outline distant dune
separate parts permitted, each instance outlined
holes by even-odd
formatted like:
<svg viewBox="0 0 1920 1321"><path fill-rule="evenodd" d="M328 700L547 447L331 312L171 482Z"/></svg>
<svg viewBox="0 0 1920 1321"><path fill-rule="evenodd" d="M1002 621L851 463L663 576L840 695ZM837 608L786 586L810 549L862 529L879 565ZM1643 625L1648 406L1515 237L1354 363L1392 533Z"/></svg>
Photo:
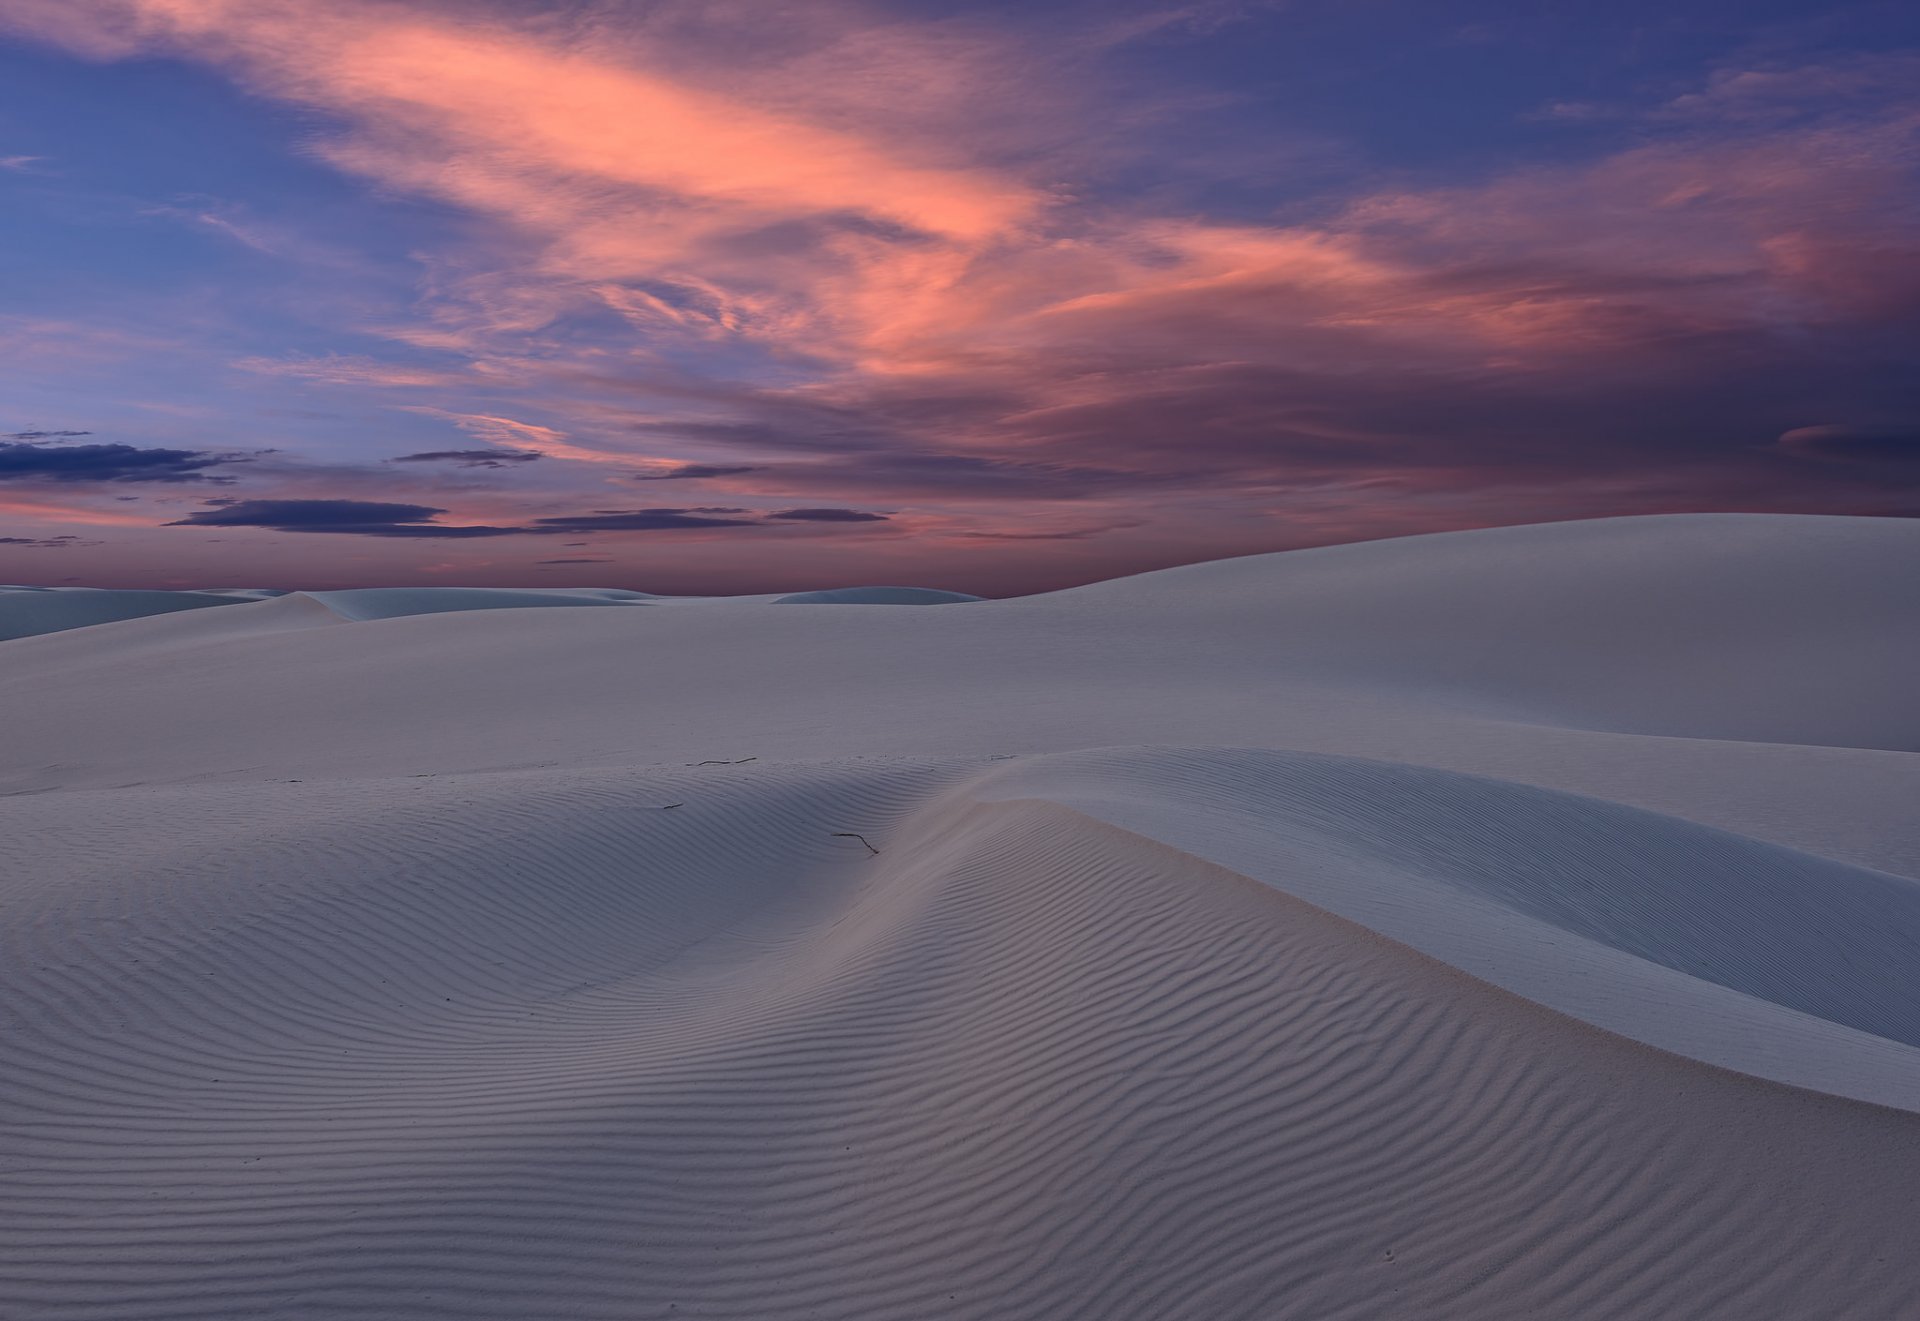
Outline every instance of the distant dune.
<svg viewBox="0 0 1920 1321"><path fill-rule="evenodd" d="M857 587L797 593L778 597L773 604L869 604L892 605L929 605L965 603L982 599L968 594L930 589L906 587Z"/></svg>
<svg viewBox="0 0 1920 1321"><path fill-rule="evenodd" d="M1194 1318L1915 1318L1920 1285L1911 1213L1920 1151L1920 520L1715 515L1601 520L1411 538L1202 564L1005 602L899 587L706 600L610 590L379 589L271 595L0 590L0 1279L0 1318Z"/></svg>
<svg viewBox="0 0 1920 1321"><path fill-rule="evenodd" d="M123 620L236 603L243 598L218 593L33 587L0 585L0 641Z"/></svg>
<svg viewBox="0 0 1920 1321"><path fill-rule="evenodd" d="M296 594L272 589L219 589L204 591L162 591L14 586L0 585L0 641L202 607L262 600ZM527 589L458 587L399 587L300 592L342 618L359 621L458 611L661 603L712 598L661 598L648 593L618 589ZM925 605L973 602L983 598L961 593L913 587L854 587L769 596L718 598L736 603Z"/></svg>

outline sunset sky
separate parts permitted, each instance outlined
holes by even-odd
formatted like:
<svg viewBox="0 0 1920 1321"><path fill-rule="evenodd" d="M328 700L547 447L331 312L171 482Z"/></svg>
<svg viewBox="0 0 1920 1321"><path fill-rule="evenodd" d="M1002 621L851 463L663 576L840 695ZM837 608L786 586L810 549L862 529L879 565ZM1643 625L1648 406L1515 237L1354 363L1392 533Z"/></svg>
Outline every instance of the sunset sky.
<svg viewBox="0 0 1920 1321"><path fill-rule="evenodd" d="M1719 510L1920 515L1920 5L1759 0L1536 4L1402 0L1150 3L983 0L595 0L0 0L0 582L118 586L556 584L712 593L897 581L1003 595L1192 560L1414 532L1611 514Z"/></svg>

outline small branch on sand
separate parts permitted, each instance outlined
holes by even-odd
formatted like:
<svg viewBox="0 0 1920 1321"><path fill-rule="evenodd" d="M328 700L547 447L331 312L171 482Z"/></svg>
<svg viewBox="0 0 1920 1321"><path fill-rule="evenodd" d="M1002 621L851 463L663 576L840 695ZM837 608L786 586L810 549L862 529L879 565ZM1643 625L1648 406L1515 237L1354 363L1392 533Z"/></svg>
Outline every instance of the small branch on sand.
<svg viewBox="0 0 1920 1321"><path fill-rule="evenodd" d="M664 805L658 810L671 810L682 806L685 804L676 802L678 803Z"/></svg>
<svg viewBox="0 0 1920 1321"><path fill-rule="evenodd" d="M709 760L685 764L689 766L726 765L743 764L749 762L757 761L758 757L749 757L735 760Z"/></svg>
<svg viewBox="0 0 1920 1321"><path fill-rule="evenodd" d="M854 832L832 832L834 837L849 837L857 839L868 848L871 854L877 856L880 851L871 844L864 836Z"/></svg>

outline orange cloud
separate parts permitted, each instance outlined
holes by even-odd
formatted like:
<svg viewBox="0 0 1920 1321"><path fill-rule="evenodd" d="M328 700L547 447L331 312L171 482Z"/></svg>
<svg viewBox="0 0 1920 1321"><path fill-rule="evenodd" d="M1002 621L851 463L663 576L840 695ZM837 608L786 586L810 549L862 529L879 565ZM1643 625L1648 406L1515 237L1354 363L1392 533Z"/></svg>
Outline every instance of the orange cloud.
<svg viewBox="0 0 1920 1321"><path fill-rule="evenodd" d="M775 115L608 60L595 52L554 51L521 37L421 24L379 26L342 44L323 65L311 69L317 100L370 114L429 120L434 130L482 159L510 151L546 175L628 185L686 199L778 214L828 213L853 209L939 235L974 241L1000 233L1032 209L1035 200L1026 190L974 173L925 167L900 159L875 142Z"/></svg>

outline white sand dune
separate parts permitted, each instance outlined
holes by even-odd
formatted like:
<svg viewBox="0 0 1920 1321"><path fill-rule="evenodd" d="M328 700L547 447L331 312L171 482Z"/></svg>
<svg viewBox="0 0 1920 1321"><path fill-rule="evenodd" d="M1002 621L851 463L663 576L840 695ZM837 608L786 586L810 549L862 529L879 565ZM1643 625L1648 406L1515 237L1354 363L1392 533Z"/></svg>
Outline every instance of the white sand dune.
<svg viewBox="0 0 1920 1321"><path fill-rule="evenodd" d="M294 593L271 589L214 589L175 592L128 589L62 588L0 585L0 641L208 606L272 599ZM322 604L343 618L358 621L460 611L572 606L663 604L714 598L672 598L623 589L524 589L469 587L347 589L298 593ZM730 603L930 605L980 601L978 596L934 589L883 586L843 588L789 594L722 598Z"/></svg>
<svg viewBox="0 0 1920 1321"><path fill-rule="evenodd" d="M875 610L614 593L305 593L24 636L0 647L0 1317L1881 1318L1920 1317L1912 1202L1920 1161L1920 524L1895 520L1690 515L1449 534L1195 566L1026 599Z"/></svg>
<svg viewBox="0 0 1920 1321"><path fill-rule="evenodd" d="M650 594L619 589L587 589L535 590L455 587L451 588L386 588L319 591L307 594L344 619L363 621L454 611L638 604L647 600Z"/></svg>
<svg viewBox="0 0 1920 1321"><path fill-rule="evenodd" d="M214 589L188 592L0 586L0 641L45 634L98 624L204 607L273 599L294 594L270 589ZM301 593L344 618L363 621L417 614L486 609L638 603L649 598L646 593L614 589L513 589L455 588L376 588Z"/></svg>

